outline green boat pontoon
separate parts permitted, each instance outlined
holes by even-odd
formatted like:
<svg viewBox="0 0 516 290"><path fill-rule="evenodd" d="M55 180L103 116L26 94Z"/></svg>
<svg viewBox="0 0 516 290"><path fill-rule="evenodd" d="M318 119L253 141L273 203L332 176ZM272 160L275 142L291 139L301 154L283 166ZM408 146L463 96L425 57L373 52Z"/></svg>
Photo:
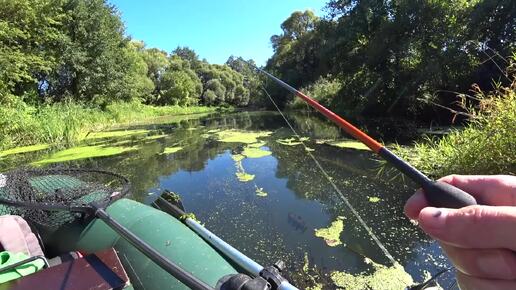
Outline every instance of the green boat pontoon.
<svg viewBox="0 0 516 290"><path fill-rule="evenodd" d="M0 289L39 289L46 290L61 289L213 289L297 289L281 276L282 263L267 267L263 267L223 241L187 215L169 193L150 195L144 203L126 198L129 193L129 183L123 176L100 170L62 169L18 170L0 175L0 213L8 220L16 219L18 224L30 225L29 237L37 236L36 250L26 250L22 258L10 260L0 266ZM7 246L2 253L13 254Z"/></svg>

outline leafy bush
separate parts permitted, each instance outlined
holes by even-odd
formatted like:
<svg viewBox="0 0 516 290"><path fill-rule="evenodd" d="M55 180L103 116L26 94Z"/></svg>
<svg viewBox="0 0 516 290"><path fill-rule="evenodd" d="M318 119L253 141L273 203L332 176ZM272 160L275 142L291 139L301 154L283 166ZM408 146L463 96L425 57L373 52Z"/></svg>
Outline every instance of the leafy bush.
<svg viewBox="0 0 516 290"><path fill-rule="evenodd" d="M328 107L337 94L341 90L342 86L338 79L333 78L330 74L325 77L322 77L313 83L306 87L300 90L316 100L324 106ZM296 97L288 104L288 108L296 109L305 108L306 104L300 99Z"/></svg>
<svg viewBox="0 0 516 290"><path fill-rule="evenodd" d="M513 78L512 84L507 87L499 87L488 95L477 89L474 98L478 100L478 106L467 108L472 118L470 122L463 130L456 130L440 139L429 139L425 142L416 144L412 147L405 147L397 146L394 151L419 169L433 176L441 176L451 174L498 174L503 173L516 174L516 79Z"/></svg>

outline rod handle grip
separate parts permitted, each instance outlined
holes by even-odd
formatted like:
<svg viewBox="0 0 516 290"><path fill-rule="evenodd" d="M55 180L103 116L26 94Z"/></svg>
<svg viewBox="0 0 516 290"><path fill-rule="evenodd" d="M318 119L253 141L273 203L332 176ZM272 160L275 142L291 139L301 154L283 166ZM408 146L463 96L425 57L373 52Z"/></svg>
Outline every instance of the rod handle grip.
<svg viewBox="0 0 516 290"><path fill-rule="evenodd" d="M466 192L454 186L444 182L436 181L432 181L423 185L423 190L425 197L431 206L436 207L452 208L455 209L464 207L472 205L477 205L477 201L473 196Z"/></svg>

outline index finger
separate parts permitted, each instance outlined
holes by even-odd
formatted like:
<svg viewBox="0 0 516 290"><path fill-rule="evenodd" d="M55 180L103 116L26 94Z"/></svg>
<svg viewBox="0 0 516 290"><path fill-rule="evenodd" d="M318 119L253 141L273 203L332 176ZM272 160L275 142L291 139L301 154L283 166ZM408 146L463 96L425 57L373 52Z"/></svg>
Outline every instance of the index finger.
<svg viewBox="0 0 516 290"><path fill-rule="evenodd" d="M461 189L473 195L479 204L498 206L516 206L516 177L508 175L493 175L489 176L485 175L449 175L438 180L438 181L448 183ZM412 219L417 219L420 211L429 205L422 191L418 190L415 194L408 199L405 206L404 211L407 216Z"/></svg>

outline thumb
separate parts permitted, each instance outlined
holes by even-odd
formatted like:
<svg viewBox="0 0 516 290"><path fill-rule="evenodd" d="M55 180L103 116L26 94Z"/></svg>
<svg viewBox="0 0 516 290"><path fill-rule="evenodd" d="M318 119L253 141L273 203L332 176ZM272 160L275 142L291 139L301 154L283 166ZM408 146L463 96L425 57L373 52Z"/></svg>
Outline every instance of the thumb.
<svg viewBox="0 0 516 290"><path fill-rule="evenodd" d="M443 242L457 247L468 248L503 248L516 250L516 207L502 206L485 206L475 205L457 209L438 208L428 207L424 208L419 214L418 219L420 227L428 234L434 238Z"/></svg>

